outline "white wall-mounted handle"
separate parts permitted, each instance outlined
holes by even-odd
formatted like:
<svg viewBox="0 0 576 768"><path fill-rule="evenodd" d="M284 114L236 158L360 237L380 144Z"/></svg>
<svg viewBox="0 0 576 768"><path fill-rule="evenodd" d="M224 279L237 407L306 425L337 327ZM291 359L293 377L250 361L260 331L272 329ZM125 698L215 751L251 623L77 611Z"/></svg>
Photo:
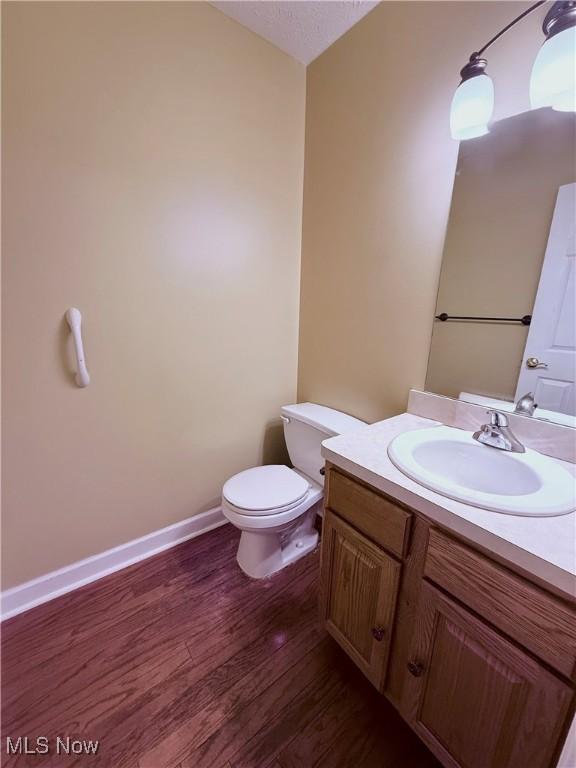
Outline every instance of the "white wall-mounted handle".
<svg viewBox="0 0 576 768"><path fill-rule="evenodd" d="M80 311L76 308L69 308L66 313L66 319L70 327L72 333L77 361L77 367L76 382L79 387L87 387L90 382L90 377L85 362L83 344L81 332L81 325L82 317Z"/></svg>

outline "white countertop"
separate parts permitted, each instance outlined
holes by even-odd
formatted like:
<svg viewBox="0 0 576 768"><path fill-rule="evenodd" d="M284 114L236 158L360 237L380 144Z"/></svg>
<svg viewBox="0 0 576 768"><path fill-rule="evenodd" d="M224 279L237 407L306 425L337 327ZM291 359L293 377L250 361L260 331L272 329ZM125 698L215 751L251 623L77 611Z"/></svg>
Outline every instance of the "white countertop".
<svg viewBox="0 0 576 768"><path fill-rule="evenodd" d="M430 520L450 529L491 552L558 592L568 596L576 596L576 513L554 517L522 517L483 510L445 497L420 485L406 476L392 464L387 453L388 444L399 434L406 431L439 426L439 422L406 413L365 427L357 431L325 440L322 445L322 456L333 464L419 512ZM556 459L561 464L576 476L576 466Z"/></svg>

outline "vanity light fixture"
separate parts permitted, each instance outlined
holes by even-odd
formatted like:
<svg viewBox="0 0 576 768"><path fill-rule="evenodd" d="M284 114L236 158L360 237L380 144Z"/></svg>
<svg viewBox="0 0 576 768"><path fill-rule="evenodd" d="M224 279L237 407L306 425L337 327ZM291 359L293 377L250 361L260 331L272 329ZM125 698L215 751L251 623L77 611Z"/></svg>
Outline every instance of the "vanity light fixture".
<svg viewBox="0 0 576 768"><path fill-rule="evenodd" d="M469 63L464 66L460 73L462 80L455 93L452 101L450 119L451 134L454 139L463 140L477 137L488 133L487 125L493 113L494 101L494 88L492 80L485 72L487 61L478 54L472 54Z"/></svg>
<svg viewBox="0 0 576 768"><path fill-rule="evenodd" d="M555 2L544 19L543 28L546 38L534 62L530 82L530 98L532 109L549 106L558 111L576 111L576 2Z"/></svg>
<svg viewBox="0 0 576 768"><path fill-rule="evenodd" d="M543 22L543 29L546 39L535 60L530 81L530 100L532 108L549 107L561 111L576 111L576 0L558 0L552 4ZM548 0L539 0L514 19L491 39L478 51L471 54L469 61L460 72L461 80L452 100L450 119L451 134L454 139L465 140L486 134L494 105L494 87L491 79L485 72L487 60L481 56L491 45L522 19Z"/></svg>

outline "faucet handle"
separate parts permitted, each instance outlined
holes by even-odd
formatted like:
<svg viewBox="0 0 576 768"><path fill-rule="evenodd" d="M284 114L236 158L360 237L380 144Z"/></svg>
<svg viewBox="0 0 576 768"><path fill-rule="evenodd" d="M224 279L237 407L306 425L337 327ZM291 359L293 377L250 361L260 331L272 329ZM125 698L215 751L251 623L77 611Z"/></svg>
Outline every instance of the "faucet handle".
<svg viewBox="0 0 576 768"><path fill-rule="evenodd" d="M508 427L508 416L500 411L494 409L490 409L486 412L489 417L489 423L483 424L479 430L472 435L473 439L482 444L498 449L520 453L524 453L526 449Z"/></svg>
<svg viewBox="0 0 576 768"><path fill-rule="evenodd" d="M508 420L507 416L503 413L493 409L486 411L490 418L490 426L497 427L508 427Z"/></svg>

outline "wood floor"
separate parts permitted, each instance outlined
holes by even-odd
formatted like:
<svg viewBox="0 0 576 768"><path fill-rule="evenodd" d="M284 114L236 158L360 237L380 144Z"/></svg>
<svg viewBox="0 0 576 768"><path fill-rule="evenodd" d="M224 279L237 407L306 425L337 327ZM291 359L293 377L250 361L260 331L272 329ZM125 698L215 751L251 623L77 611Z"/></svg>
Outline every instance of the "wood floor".
<svg viewBox="0 0 576 768"><path fill-rule="evenodd" d="M438 764L393 710L372 688L321 628L317 608L318 552L311 555L268 580L251 580L242 574L234 560L239 536L231 526L225 526L10 620L2 625L2 766L38 766L118 768L438 768ZM6 737L28 736L31 749L37 736L49 736L52 752L46 755L6 755ZM100 740L97 755L55 755L56 736Z"/></svg>

